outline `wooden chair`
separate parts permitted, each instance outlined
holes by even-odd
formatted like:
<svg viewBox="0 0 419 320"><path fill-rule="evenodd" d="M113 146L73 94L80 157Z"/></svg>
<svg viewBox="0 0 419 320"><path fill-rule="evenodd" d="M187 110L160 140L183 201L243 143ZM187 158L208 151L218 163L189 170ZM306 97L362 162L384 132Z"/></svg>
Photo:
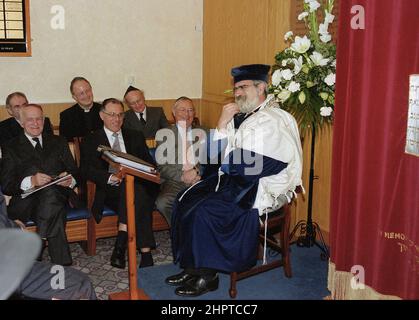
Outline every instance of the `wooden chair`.
<svg viewBox="0 0 419 320"><path fill-rule="evenodd" d="M234 272L230 273L230 286L229 293L231 298L235 298L237 294L236 282L240 280L278 267L283 267L285 276L289 278L292 277L290 258L290 237L289 239L290 231L291 209L293 201L287 203L277 210L270 213L268 213L267 226L267 232L266 243L268 248L279 253L279 258L265 264L259 264L248 270L240 272ZM265 214L261 218L262 223L260 227L259 235L260 243L258 250L258 260L263 256L263 248L265 241ZM297 187L296 192L301 193L301 188ZM270 235L277 235L274 237Z"/></svg>

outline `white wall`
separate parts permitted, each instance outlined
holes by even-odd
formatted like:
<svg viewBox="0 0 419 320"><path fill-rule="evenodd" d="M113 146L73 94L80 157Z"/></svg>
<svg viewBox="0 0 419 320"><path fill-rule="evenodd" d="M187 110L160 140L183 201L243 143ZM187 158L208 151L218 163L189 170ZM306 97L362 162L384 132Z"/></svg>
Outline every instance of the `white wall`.
<svg viewBox="0 0 419 320"><path fill-rule="evenodd" d="M184 95L200 99L202 90L202 32L203 0L34 0L30 3L31 21L32 57L0 57L0 105L4 104L5 97L12 91L22 91L26 93L30 101L41 103L66 102L73 101L69 92L69 84L72 78L79 75L86 77L92 84L96 101L111 97L122 98L130 78L135 78L135 86L145 90L147 99L171 99ZM65 11L65 30L55 30L51 28L51 21L55 15L50 12L53 5L61 5Z"/></svg>

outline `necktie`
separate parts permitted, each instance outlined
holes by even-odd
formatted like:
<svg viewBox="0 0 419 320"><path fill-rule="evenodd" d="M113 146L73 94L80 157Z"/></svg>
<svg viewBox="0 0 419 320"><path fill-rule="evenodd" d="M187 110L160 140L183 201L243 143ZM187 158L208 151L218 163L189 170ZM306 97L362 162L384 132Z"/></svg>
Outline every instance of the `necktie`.
<svg viewBox="0 0 419 320"><path fill-rule="evenodd" d="M245 119L246 117L246 113L239 113L234 116L234 128L237 129L238 129L241 124Z"/></svg>
<svg viewBox="0 0 419 320"><path fill-rule="evenodd" d="M144 126L146 123L146 122L143 116L143 114L141 111L140 116L140 121Z"/></svg>
<svg viewBox="0 0 419 320"><path fill-rule="evenodd" d="M116 151L121 151L120 143L119 140L118 133L113 133L112 136L114 137L114 141L112 145L112 149ZM109 170L108 168L109 173L115 173L118 171L115 168L110 165L109 166Z"/></svg>
<svg viewBox="0 0 419 320"><path fill-rule="evenodd" d="M119 137L118 133L113 133L112 136L114 137L114 141L112 147L112 149L117 151L121 151L120 143L119 141Z"/></svg>
<svg viewBox="0 0 419 320"><path fill-rule="evenodd" d="M35 150L38 154L42 154L42 150L43 150L38 137L33 137L32 140L36 142L35 149Z"/></svg>
<svg viewBox="0 0 419 320"><path fill-rule="evenodd" d="M192 169L195 165L194 153L192 145L190 141L186 138L182 140L183 156L183 166L182 170L185 171Z"/></svg>

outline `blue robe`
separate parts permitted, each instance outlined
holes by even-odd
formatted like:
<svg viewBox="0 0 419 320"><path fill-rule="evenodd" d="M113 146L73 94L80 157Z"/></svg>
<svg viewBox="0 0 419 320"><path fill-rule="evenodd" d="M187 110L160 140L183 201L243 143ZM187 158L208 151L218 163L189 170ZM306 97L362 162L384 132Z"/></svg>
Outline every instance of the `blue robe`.
<svg viewBox="0 0 419 320"><path fill-rule="evenodd" d="M260 226L258 209L252 208L257 191L259 179L263 177L277 174L287 167L286 163L242 149L234 149L226 158L220 169L225 173L221 177L218 190L215 192L218 181L218 175L213 175L195 185L185 193L180 193L174 203L172 219L172 246L175 263L180 263L181 268L210 268L225 272L241 271L248 269L256 264L257 257L258 235ZM257 161L249 164L244 163L234 164L232 159L252 159L256 157ZM252 175L247 170L256 167Z"/></svg>

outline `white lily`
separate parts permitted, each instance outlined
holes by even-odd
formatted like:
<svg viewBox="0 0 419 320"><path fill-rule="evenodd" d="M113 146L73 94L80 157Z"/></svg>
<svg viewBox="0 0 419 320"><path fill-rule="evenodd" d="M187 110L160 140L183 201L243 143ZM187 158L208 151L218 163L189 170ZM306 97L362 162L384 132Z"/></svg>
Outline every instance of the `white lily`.
<svg viewBox="0 0 419 320"><path fill-rule="evenodd" d="M293 32L291 31L287 31L289 32L286 32L284 36L284 40L286 41L291 37L293 36Z"/></svg>
<svg viewBox="0 0 419 320"><path fill-rule="evenodd" d="M336 74L332 73L328 75L324 80L324 81L327 85L332 86L335 84L336 78Z"/></svg>
<svg viewBox="0 0 419 320"><path fill-rule="evenodd" d="M319 2L315 0L308 2L310 8L310 12L314 12L315 11L321 6Z"/></svg>
<svg viewBox="0 0 419 320"><path fill-rule="evenodd" d="M310 55L310 58L315 65L318 66L326 66L330 59L329 58L325 58L319 53L315 51L314 51L312 55Z"/></svg>
<svg viewBox="0 0 419 320"><path fill-rule="evenodd" d="M324 117L327 117L331 115L333 111L334 110L330 107L323 107L321 108L320 109L320 115Z"/></svg>
<svg viewBox="0 0 419 320"><path fill-rule="evenodd" d="M324 19L325 23L331 24L332 23L333 23L335 16L330 13L329 12L325 10L325 21Z"/></svg>
<svg viewBox="0 0 419 320"><path fill-rule="evenodd" d="M303 60L301 55L298 59L292 59L292 61L294 64L294 69L293 71L294 75L298 75L299 74L301 70L303 65Z"/></svg>
<svg viewBox="0 0 419 320"><path fill-rule="evenodd" d="M329 34L328 29L328 25L330 24L326 23L322 23L319 25L319 29L318 33L321 35Z"/></svg>
<svg viewBox="0 0 419 320"><path fill-rule="evenodd" d="M311 41L305 36L302 38L296 35L294 43L291 44L291 49L296 52L301 54L305 53L309 49L311 45Z"/></svg>
<svg viewBox="0 0 419 320"><path fill-rule="evenodd" d="M287 89L291 92L294 93L300 91L300 83L294 82L296 81L291 81Z"/></svg>
<svg viewBox="0 0 419 320"><path fill-rule="evenodd" d="M298 20L300 21L307 17L309 14L308 12L303 12L298 15Z"/></svg>
<svg viewBox="0 0 419 320"><path fill-rule="evenodd" d="M282 78L281 71L281 69L280 71L279 69L275 71L272 76L272 83L274 86L278 86L280 83Z"/></svg>
<svg viewBox="0 0 419 320"><path fill-rule="evenodd" d="M282 77L286 80L291 80L293 76L293 74L291 70L290 69L286 69L281 72Z"/></svg>
<svg viewBox="0 0 419 320"><path fill-rule="evenodd" d="M331 35L329 34L324 34L320 36L320 40L324 43L326 43L330 41L331 41Z"/></svg>

